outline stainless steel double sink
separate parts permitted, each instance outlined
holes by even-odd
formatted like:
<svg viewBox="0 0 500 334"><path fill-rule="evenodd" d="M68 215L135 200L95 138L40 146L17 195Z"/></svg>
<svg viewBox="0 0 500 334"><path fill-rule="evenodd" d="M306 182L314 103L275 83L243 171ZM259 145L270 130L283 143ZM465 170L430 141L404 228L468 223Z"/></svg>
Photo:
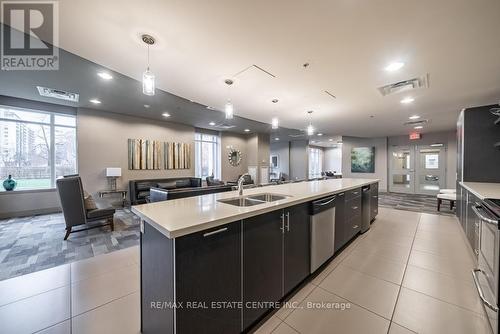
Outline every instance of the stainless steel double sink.
<svg viewBox="0 0 500 334"><path fill-rule="evenodd" d="M268 202L272 202L284 199L291 196L286 195L282 195L269 193L260 193L262 194L257 194L244 196L218 200L219 202L232 205L234 206L245 207L262 204Z"/></svg>

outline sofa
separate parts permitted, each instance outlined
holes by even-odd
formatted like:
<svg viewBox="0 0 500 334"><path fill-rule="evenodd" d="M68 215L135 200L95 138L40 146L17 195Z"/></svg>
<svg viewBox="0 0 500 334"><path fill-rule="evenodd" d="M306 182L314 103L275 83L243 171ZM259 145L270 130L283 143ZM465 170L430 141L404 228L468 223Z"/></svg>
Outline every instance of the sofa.
<svg viewBox="0 0 500 334"><path fill-rule="evenodd" d="M154 187L150 189L149 202L156 202L169 200L190 197L223 192L231 191L235 188L230 185L218 185L216 186L198 187L194 188L174 189L166 189L158 188Z"/></svg>
<svg viewBox="0 0 500 334"><path fill-rule="evenodd" d="M131 205L143 204L146 203L150 195L150 189L154 187L155 188L159 188L169 190L188 188L202 188L202 182L201 178L191 177L181 177L179 178L171 178L153 179L131 180L129 182L129 193L130 197Z"/></svg>
<svg viewBox="0 0 500 334"><path fill-rule="evenodd" d="M249 185L254 184L254 182L249 174L244 176L243 185ZM241 175L239 175L236 181L228 181L227 184L232 185L237 185L238 183L239 178L240 180Z"/></svg>

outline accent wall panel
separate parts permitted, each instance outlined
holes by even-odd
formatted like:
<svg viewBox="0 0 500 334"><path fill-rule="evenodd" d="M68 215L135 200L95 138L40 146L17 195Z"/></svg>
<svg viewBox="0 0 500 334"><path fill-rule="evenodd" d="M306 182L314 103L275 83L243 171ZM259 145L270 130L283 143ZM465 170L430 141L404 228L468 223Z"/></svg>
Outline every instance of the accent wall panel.
<svg viewBox="0 0 500 334"><path fill-rule="evenodd" d="M191 149L190 144L182 143L171 142L167 142L165 145L165 163L166 169L190 169L191 158Z"/></svg>
<svg viewBox="0 0 500 334"><path fill-rule="evenodd" d="M156 140L136 139L128 139L128 166L129 170L159 170L163 168L163 146L162 142Z"/></svg>

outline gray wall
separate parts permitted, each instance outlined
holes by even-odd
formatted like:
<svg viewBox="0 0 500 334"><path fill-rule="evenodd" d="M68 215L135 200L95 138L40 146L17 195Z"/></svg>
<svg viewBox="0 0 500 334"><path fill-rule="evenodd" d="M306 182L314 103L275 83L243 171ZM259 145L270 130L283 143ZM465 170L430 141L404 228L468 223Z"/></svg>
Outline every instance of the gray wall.
<svg viewBox="0 0 500 334"><path fill-rule="evenodd" d="M388 146L424 145L428 145L436 143L441 143L446 145L446 154L447 158L446 165L446 188L455 188L456 181L457 153L457 146L456 131L450 131L446 132L440 132L424 134L422 135L422 139L410 141L408 136L394 136L388 138Z"/></svg>
<svg viewBox="0 0 500 334"><path fill-rule="evenodd" d="M279 173L280 171L286 179L289 179L290 173L290 142L286 141L275 141L270 144L270 154L279 156L279 167L275 170Z"/></svg>
<svg viewBox="0 0 500 334"><path fill-rule="evenodd" d="M192 149L194 149L194 127L185 126L167 122L161 122L140 118L111 113L106 113L90 109L79 109L77 114L78 128L77 132L79 173L82 178L83 185L88 192L94 194L101 189L106 189L107 183L105 172L105 167L122 167L122 177L117 180L117 187L128 189L128 180L135 179L164 178L186 176L194 176L194 154L191 155L191 168L184 170L128 170L128 161L127 142L129 138L140 138L157 140L182 142L191 144Z"/></svg>
<svg viewBox="0 0 500 334"><path fill-rule="evenodd" d="M60 203L56 190L39 190L37 191L26 191L4 192L0 192L0 218L5 218L19 216L24 216L56 212L60 210Z"/></svg>
<svg viewBox="0 0 500 334"><path fill-rule="evenodd" d="M364 138L343 136L342 139L343 144L342 147L342 175L346 178L367 178L380 179L379 189L382 191L387 191L387 176L388 172L387 165L387 137L377 138ZM355 147L375 147L375 173L351 173L351 149Z"/></svg>
<svg viewBox="0 0 500 334"><path fill-rule="evenodd" d="M243 174L247 172L248 166L248 159L249 161L247 146L247 136L232 133L223 132L221 135L221 179L225 181L233 181L237 180L238 176ZM242 152L242 159L240 165L235 167L230 164L228 158L228 152L231 147L238 150Z"/></svg>
<svg viewBox="0 0 500 334"><path fill-rule="evenodd" d="M299 179L308 179L308 140L301 140L299 141L290 141L290 179L294 180Z"/></svg>

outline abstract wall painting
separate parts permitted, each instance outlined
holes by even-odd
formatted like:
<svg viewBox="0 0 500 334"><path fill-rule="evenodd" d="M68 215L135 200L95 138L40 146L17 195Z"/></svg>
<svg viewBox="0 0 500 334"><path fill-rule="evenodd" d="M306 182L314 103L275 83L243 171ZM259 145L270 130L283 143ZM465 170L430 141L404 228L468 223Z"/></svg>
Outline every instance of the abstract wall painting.
<svg viewBox="0 0 500 334"><path fill-rule="evenodd" d="M162 142L156 140L136 139L128 139L128 168L131 170L158 170L163 168L164 155L163 150L163 146Z"/></svg>
<svg viewBox="0 0 500 334"><path fill-rule="evenodd" d="M165 163L166 169L191 169L191 149L190 144L185 143L167 142L165 145Z"/></svg>
<svg viewBox="0 0 500 334"><path fill-rule="evenodd" d="M129 170L146 170L175 169L191 169L191 148L189 143L165 142L155 140L139 139L128 139L128 166Z"/></svg>
<svg viewBox="0 0 500 334"><path fill-rule="evenodd" d="M351 149L351 172L356 173L375 173L375 147L358 147Z"/></svg>

